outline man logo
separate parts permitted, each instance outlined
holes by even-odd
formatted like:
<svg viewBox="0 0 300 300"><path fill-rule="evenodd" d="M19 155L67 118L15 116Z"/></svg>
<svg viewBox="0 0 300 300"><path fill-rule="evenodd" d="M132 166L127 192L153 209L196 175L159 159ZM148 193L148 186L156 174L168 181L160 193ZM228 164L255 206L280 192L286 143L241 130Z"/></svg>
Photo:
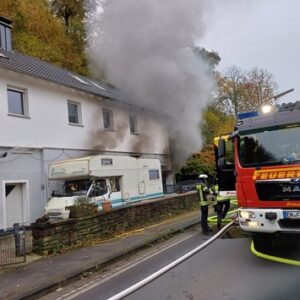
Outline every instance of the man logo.
<svg viewBox="0 0 300 300"><path fill-rule="evenodd" d="M300 186L296 185L297 186L283 186L282 188L282 192L285 193L291 193L300 192Z"/></svg>

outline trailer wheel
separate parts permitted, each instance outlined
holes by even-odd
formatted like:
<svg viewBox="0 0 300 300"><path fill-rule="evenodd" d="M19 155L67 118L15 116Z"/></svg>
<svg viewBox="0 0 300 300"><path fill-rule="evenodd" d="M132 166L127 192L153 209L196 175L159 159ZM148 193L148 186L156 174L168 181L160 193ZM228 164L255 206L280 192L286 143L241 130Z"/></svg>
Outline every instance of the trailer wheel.
<svg viewBox="0 0 300 300"><path fill-rule="evenodd" d="M269 252L272 248L272 236L271 234L259 233L255 233L253 236L253 240L255 249L259 252L266 253L264 252Z"/></svg>

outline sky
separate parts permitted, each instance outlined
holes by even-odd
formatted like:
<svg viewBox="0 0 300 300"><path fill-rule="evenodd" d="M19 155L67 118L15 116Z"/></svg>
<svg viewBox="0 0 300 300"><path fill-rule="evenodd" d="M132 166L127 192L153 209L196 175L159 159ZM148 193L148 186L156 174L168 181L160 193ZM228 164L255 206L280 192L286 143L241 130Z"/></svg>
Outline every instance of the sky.
<svg viewBox="0 0 300 300"><path fill-rule="evenodd" d="M219 71L224 71L230 66L235 65L244 70L249 70L256 66L259 68L266 69L273 74L274 79L278 86L278 93L294 87L295 91L281 98L279 102L292 102L300 100L300 1L296 0L225 0L221 1L210 1L210 7L205 17L205 21L206 27L204 37L197 43L209 50L217 51L221 57L221 61L218 68Z"/></svg>

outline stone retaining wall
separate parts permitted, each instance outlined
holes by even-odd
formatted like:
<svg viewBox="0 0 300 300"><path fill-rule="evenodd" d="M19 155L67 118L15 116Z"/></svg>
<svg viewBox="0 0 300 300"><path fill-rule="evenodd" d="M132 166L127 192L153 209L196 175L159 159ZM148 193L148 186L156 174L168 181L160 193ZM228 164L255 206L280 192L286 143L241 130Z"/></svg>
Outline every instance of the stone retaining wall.
<svg viewBox="0 0 300 300"><path fill-rule="evenodd" d="M95 213L94 215L78 218L73 218L59 222L42 224L32 223L33 245L33 251L44 255L59 252L63 249L78 245L89 240L100 239L106 239L111 238L118 234L150 224L166 218L174 216L178 214L198 208L198 196L196 192L192 192L184 194L155 200L150 200L130 205L104 213L104 212Z"/></svg>

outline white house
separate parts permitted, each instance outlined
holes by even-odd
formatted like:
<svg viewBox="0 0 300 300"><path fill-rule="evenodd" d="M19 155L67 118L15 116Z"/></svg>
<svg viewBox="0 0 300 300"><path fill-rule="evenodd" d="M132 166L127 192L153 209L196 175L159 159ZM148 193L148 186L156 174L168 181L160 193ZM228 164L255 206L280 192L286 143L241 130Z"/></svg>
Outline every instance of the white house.
<svg viewBox="0 0 300 300"><path fill-rule="evenodd" d="M169 153L168 134L165 124L164 117L139 107L130 105L121 92L106 85L92 80L32 57L17 52L11 49L11 28L10 21L0 17L0 126L1 130L0 139L0 229L10 228L15 223L30 223L42 215L43 208L50 195L51 189L47 176L48 166L50 162L100 153L122 155L136 155L148 158L158 158L161 162L163 170L163 183L172 183L173 179Z"/></svg>

